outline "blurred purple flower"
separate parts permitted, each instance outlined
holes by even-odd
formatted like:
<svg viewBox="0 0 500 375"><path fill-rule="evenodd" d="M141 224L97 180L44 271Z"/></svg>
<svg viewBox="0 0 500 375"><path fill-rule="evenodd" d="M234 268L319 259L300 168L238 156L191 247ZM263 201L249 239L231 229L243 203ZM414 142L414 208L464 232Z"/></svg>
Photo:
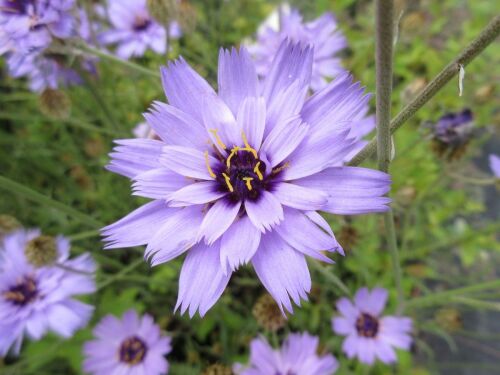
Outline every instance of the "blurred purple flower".
<svg viewBox="0 0 500 375"><path fill-rule="evenodd" d="M343 344L343 350L348 358L358 357L361 362L368 364L373 364L376 358L387 364L396 362L397 358L394 348L409 350L412 340L410 335L412 328L412 320L407 317L388 316L380 317L386 303L388 295L387 290L380 288L374 288L371 292L366 288L362 288L357 291L354 300L354 304L346 298L341 298L337 303L337 310L343 315L332 319L333 329L337 334L347 336Z"/></svg>
<svg viewBox="0 0 500 375"><path fill-rule="evenodd" d="M309 44L314 47L314 54L311 81L311 88L315 91L327 86L328 80L345 71L341 64L341 59L335 56L339 52L347 46L347 41L342 32L338 29L336 21L332 13L327 12L315 20L305 23L300 12L285 5L277 9L259 28L256 43L249 46L250 53L255 57L257 73L264 78L270 71L273 59L281 43L287 38L295 42L300 42L305 45Z"/></svg>
<svg viewBox="0 0 500 375"><path fill-rule="evenodd" d="M368 99L359 83L353 84L350 76L343 75L311 97L306 98L311 76L312 49L284 41L265 81L259 83L252 60L245 49L219 52L219 94L181 58L162 68L163 86L170 105L156 102L145 118L161 140L139 139L118 140L108 169L133 179L134 194L155 199L102 230L108 249L147 244L145 256L154 265L169 261L187 252L180 277L177 307L193 316L198 309L202 317L222 294L232 274L240 265L251 261L259 278L281 307L293 312L290 298L297 304L306 297L312 285L305 255L332 263L321 251L343 252L328 224L316 211L347 215L387 211L390 199L384 196L390 190L390 176L379 171L363 168L338 166L357 144L349 135Z"/></svg>
<svg viewBox="0 0 500 375"><path fill-rule="evenodd" d="M330 354L326 354L322 356L317 355L319 339L306 333L300 334L290 334L280 350L275 350L262 338L254 339L250 345L250 363L248 368L238 364L234 366L235 373L239 375L293 375L297 374L318 375L329 375L334 374L338 367L338 363L334 356Z"/></svg>
<svg viewBox="0 0 500 375"><path fill-rule="evenodd" d="M124 374L129 375L159 375L168 373L168 363L164 356L171 351L171 338L162 336L159 326L155 324L152 317L148 315L139 317L135 310L128 310L121 321L110 314L103 318L93 331L97 339L84 343L84 350L85 358L83 366L85 372L94 375Z"/></svg>
<svg viewBox="0 0 500 375"><path fill-rule="evenodd" d="M473 125L473 117L472 112L468 109L466 109L461 112L455 113L448 113L441 117L435 125L434 130L434 138L441 142L451 146L459 146L468 141L470 136Z"/></svg>
<svg viewBox="0 0 500 375"><path fill-rule="evenodd" d="M75 3L75 0L0 0L0 54L14 49L18 53L26 53L34 49L46 48L51 42L53 37L63 39L72 36L74 25L74 19L70 12Z"/></svg>
<svg viewBox="0 0 500 375"><path fill-rule="evenodd" d="M58 256L57 265L36 268L28 262L25 256L25 248L28 242L40 235L40 230L19 230L4 237L0 249L0 357L4 357L12 346L14 354L18 354L25 335L34 340L38 340L50 330L68 339L79 329L86 325L94 308L71 297L78 295L86 294L95 292L95 284L92 274L95 270L95 265L89 254L84 254L69 260L70 245L68 240L61 236L56 238L57 252Z"/></svg>
<svg viewBox="0 0 500 375"><path fill-rule="evenodd" d="M152 130L150 125L146 122L142 122L138 124L137 124L132 131L135 137L140 138L155 139L159 139L154 130Z"/></svg>
<svg viewBox="0 0 500 375"><path fill-rule="evenodd" d="M489 157L489 161L490 167L495 177L500 178L500 157L496 155L492 154Z"/></svg>
<svg viewBox="0 0 500 375"><path fill-rule="evenodd" d="M158 54L164 54L166 51L166 31L164 27L156 22L149 14L146 4L146 0L108 0L108 5L107 14L112 25L112 29L104 32L99 36L100 42L104 44L118 44L116 54L123 59L127 59L143 56L146 50L150 48ZM170 38L176 38L180 36L180 29L176 23L170 24Z"/></svg>
<svg viewBox="0 0 500 375"><path fill-rule="evenodd" d="M72 64L80 64L81 68L93 74L97 74L95 66L96 58L83 58L70 62L66 56L53 53L47 53L44 48L36 48L28 51L17 49L10 50L7 54L7 63L10 75L15 78L27 77L30 89L35 92L41 92L47 88L52 89L74 85L78 85L82 83L82 78L76 70L71 67ZM79 12L77 32L83 40L89 41L91 35L89 23L86 13L80 8Z"/></svg>

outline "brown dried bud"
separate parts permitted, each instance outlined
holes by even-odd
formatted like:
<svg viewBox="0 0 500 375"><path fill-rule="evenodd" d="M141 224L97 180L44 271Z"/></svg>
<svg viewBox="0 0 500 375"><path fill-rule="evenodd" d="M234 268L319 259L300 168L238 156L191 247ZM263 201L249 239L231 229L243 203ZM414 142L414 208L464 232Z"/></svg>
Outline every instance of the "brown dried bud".
<svg viewBox="0 0 500 375"><path fill-rule="evenodd" d="M55 238L50 236L45 235L41 235L33 239L28 242L25 248L25 255L29 263L36 267L41 267L53 264L56 262L58 255L56 242Z"/></svg>
<svg viewBox="0 0 500 375"><path fill-rule="evenodd" d="M178 18L179 7L178 0L147 0L147 6L150 14L156 21L162 25L167 25L174 20Z"/></svg>
<svg viewBox="0 0 500 375"><path fill-rule="evenodd" d="M206 368L202 374L203 375L233 375L232 369L226 366L219 364L213 364Z"/></svg>
<svg viewBox="0 0 500 375"><path fill-rule="evenodd" d="M49 89L45 89L39 98L39 104L41 112L47 116L56 119L66 119L69 117L71 108L71 103L70 99L63 91L59 90Z"/></svg>
<svg viewBox="0 0 500 375"><path fill-rule="evenodd" d="M286 318L285 317L272 297L268 294L263 294L257 301L252 309L252 313L256 320L259 326L263 328L268 331L275 332L284 326L286 322Z"/></svg>
<svg viewBox="0 0 500 375"><path fill-rule="evenodd" d="M17 229L21 227L21 225L17 219L12 216L8 215L0 215L0 239L6 235Z"/></svg>
<svg viewBox="0 0 500 375"><path fill-rule="evenodd" d="M459 311L455 309L451 308L442 308L436 312L434 319L440 327L448 331L455 331L461 329L463 325L462 317Z"/></svg>

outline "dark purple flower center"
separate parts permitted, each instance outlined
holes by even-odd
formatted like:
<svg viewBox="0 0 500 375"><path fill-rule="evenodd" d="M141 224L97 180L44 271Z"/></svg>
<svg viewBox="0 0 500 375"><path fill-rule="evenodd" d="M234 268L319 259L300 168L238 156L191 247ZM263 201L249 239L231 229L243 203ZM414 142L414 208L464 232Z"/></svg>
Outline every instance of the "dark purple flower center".
<svg viewBox="0 0 500 375"><path fill-rule="evenodd" d="M3 297L8 301L17 306L24 306L32 302L37 298L38 294L37 286L35 281L32 277L26 276L19 280L16 284L10 287L7 291L3 293Z"/></svg>
<svg viewBox="0 0 500 375"><path fill-rule="evenodd" d="M379 322L377 318L371 315L366 313L362 313L356 321L356 328L359 335L365 337L372 338L376 336L378 332L379 326Z"/></svg>
<svg viewBox="0 0 500 375"><path fill-rule="evenodd" d="M120 347L119 351L119 355L120 361L129 365L135 365L143 361L145 357L148 350L146 344L143 340L136 336L131 336L123 341Z"/></svg>
<svg viewBox="0 0 500 375"><path fill-rule="evenodd" d="M18 15L21 14L25 14L27 11L27 6L34 1L30 0L3 0L1 3L0 8L1 12L5 14L14 14Z"/></svg>
<svg viewBox="0 0 500 375"><path fill-rule="evenodd" d="M136 31L138 32L146 30L150 25L151 24L151 20L149 18L145 17L137 16L134 21L133 27L134 31Z"/></svg>

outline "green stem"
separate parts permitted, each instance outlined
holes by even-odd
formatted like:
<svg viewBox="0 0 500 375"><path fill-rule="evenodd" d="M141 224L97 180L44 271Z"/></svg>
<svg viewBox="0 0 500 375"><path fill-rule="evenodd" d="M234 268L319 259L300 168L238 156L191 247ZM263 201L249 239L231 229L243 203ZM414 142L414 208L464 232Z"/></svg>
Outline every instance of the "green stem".
<svg viewBox="0 0 500 375"><path fill-rule="evenodd" d="M83 43L78 44L78 48L77 52L89 53L93 55L119 64L131 70L134 70L140 73L156 78L161 78L160 73L144 67L129 61L125 60L94 47L93 47Z"/></svg>
<svg viewBox="0 0 500 375"><path fill-rule="evenodd" d="M100 227L104 225L101 222L88 215L60 202L54 200L28 187L3 176L0 176L0 188L9 191L14 194L16 194L43 205L52 207L92 227Z"/></svg>
<svg viewBox="0 0 500 375"><path fill-rule="evenodd" d="M349 289L336 275L331 272L321 264L315 260L311 260L310 264L313 269L314 269L323 275L326 279L334 284L341 290L343 294L350 297L351 293Z"/></svg>
<svg viewBox="0 0 500 375"><path fill-rule="evenodd" d="M91 231L87 231L68 236L67 236L69 240L73 242L85 239L94 237L98 237L100 235L100 231L98 230L89 230Z"/></svg>
<svg viewBox="0 0 500 375"><path fill-rule="evenodd" d="M391 121L390 132L392 134L411 118L438 92L453 78L459 73L459 65L466 66L500 35L500 16L496 16L468 46L451 62L423 89L421 93L414 98L408 105L404 107L398 115ZM366 159L375 153L377 146L377 139L371 139L373 140L354 156L348 165L355 166L360 164Z"/></svg>
<svg viewBox="0 0 500 375"><path fill-rule="evenodd" d="M137 259L119 272L111 276L102 282L97 286L97 291L101 290L105 287L120 279L124 276L130 272L131 272L144 263L144 259L142 257Z"/></svg>
<svg viewBox="0 0 500 375"><path fill-rule="evenodd" d="M375 4L376 8L376 104L377 138L377 150L378 166L381 171L388 173L391 159L391 150L392 146L391 141L390 127L393 59L393 36L394 26L393 21L394 5L392 0L377 0ZM393 214L390 210L383 214L387 239L387 243L391 257L398 298L397 312L398 314L402 311L404 302L404 297L401 279L401 270Z"/></svg>
<svg viewBox="0 0 500 375"><path fill-rule="evenodd" d="M460 296L465 294L487 290L492 289L500 288L500 279L498 279L473 285L450 290L439 292L433 294L415 298L406 302L405 309L411 308L435 305L444 304L448 304L453 297Z"/></svg>

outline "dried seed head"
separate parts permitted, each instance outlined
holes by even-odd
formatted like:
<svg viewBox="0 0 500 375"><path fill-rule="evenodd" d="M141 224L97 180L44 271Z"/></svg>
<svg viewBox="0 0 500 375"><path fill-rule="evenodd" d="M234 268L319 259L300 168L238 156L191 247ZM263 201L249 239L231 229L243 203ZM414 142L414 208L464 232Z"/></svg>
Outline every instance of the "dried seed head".
<svg viewBox="0 0 500 375"><path fill-rule="evenodd" d="M56 119L66 119L69 117L71 108L71 103L70 99L63 91L59 90L49 89L45 89L39 98L39 104L41 112L49 117Z"/></svg>
<svg viewBox="0 0 500 375"><path fill-rule="evenodd" d="M338 238L339 242L345 251L346 250L352 250L355 245L357 244L359 237L358 233L355 227L349 224L342 226Z"/></svg>
<svg viewBox="0 0 500 375"><path fill-rule="evenodd" d="M162 25L167 25L174 20L178 18L179 7L178 0L147 0L147 5L149 12L154 19Z"/></svg>
<svg viewBox="0 0 500 375"><path fill-rule="evenodd" d="M408 185L406 185L397 191L396 196L396 201L403 206L406 207L410 206L416 198L417 192L414 186Z"/></svg>
<svg viewBox="0 0 500 375"><path fill-rule="evenodd" d="M0 239L6 235L17 229L21 227L21 225L17 219L9 215L0 215Z"/></svg>
<svg viewBox="0 0 500 375"><path fill-rule="evenodd" d="M232 369L228 367L220 364L213 364L206 368L202 374L203 375L233 375Z"/></svg>
<svg viewBox="0 0 500 375"><path fill-rule="evenodd" d="M56 242L55 238L50 236L45 235L41 235L33 239L28 242L25 248L25 255L29 263L36 267L41 267L53 264L56 262L58 256Z"/></svg>
<svg viewBox="0 0 500 375"><path fill-rule="evenodd" d="M197 21L198 16L196 10L189 2L184 0L180 2L179 9L177 20L181 28L185 33L189 33L193 31L196 27Z"/></svg>
<svg viewBox="0 0 500 375"><path fill-rule="evenodd" d="M437 311L434 318L438 325L442 328L448 331L455 331L461 329L463 325L462 317L459 311L455 309L451 308L442 308Z"/></svg>
<svg viewBox="0 0 500 375"><path fill-rule="evenodd" d="M285 317L272 297L268 294L263 294L257 301L252 309L252 313L256 320L259 326L263 328L268 331L275 332L284 326L286 322L286 318Z"/></svg>

